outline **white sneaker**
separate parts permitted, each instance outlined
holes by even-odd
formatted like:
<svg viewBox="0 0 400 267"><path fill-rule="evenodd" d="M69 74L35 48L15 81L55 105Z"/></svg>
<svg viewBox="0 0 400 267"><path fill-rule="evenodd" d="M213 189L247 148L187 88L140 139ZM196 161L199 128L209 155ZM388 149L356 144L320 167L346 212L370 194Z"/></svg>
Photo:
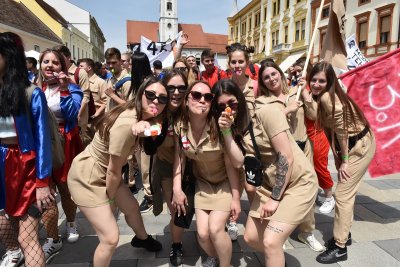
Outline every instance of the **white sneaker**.
<svg viewBox="0 0 400 267"><path fill-rule="evenodd" d="M299 241L303 242L304 243L310 247L313 250L317 252L321 252L321 251L325 250L325 248L315 237L312 233L300 233L298 236Z"/></svg>
<svg viewBox="0 0 400 267"><path fill-rule="evenodd" d="M238 237L239 232L238 227L236 222L229 222L227 225L227 231L230 237L230 238L232 241L236 241Z"/></svg>
<svg viewBox="0 0 400 267"><path fill-rule="evenodd" d="M214 257L212 257L208 256L205 262L203 262L202 266L205 267L215 267L219 266L219 262L218 258Z"/></svg>
<svg viewBox="0 0 400 267"><path fill-rule="evenodd" d="M326 198L325 200L319 209L320 213L327 214L328 214L334 209L335 205L335 200L333 196L330 198Z"/></svg>
<svg viewBox="0 0 400 267"><path fill-rule="evenodd" d="M19 248L15 250L10 250L5 253L2 258L2 261L0 267L15 267L17 266L21 263L24 258L24 256L21 249Z"/></svg>
<svg viewBox="0 0 400 267"><path fill-rule="evenodd" d="M62 247L62 243L61 238L58 242L54 242L53 238L47 238L46 242L44 243L43 248L42 246L45 255L46 263L50 262L50 261L53 257L59 253L59 251Z"/></svg>
<svg viewBox="0 0 400 267"><path fill-rule="evenodd" d="M73 222L67 222L66 228L67 230L67 240L69 243L73 243L77 241L79 238L79 234L77 230L77 225L75 221Z"/></svg>

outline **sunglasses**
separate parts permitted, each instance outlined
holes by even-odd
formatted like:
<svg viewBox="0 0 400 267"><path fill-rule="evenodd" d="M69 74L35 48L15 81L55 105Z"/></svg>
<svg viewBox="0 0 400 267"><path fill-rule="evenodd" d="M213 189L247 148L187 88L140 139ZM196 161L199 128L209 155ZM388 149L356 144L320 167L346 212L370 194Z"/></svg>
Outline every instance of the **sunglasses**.
<svg viewBox="0 0 400 267"><path fill-rule="evenodd" d="M174 93L176 89L177 89L179 93L185 93L187 89L188 88L184 85L177 85L179 86L172 85L168 85L166 88L169 93L172 94Z"/></svg>
<svg viewBox="0 0 400 267"><path fill-rule="evenodd" d="M144 90L145 98L151 101L155 101L153 100L157 99L159 104L167 104L169 99L168 96L162 94L157 96L154 92L146 90Z"/></svg>
<svg viewBox="0 0 400 267"><path fill-rule="evenodd" d="M175 67L175 69L180 71L185 72L187 71L187 68L185 67Z"/></svg>
<svg viewBox="0 0 400 267"><path fill-rule="evenodd" d="M219 113L221 113L228 107L230 107L232 111L237 111L238 107L238 102L230 102L226 103L218 103L218 104L217 108Z"/></svg>
<svg viewBox="0 0 400 267"><path fill-rule="evenodd" d="M205 101L210 103L213 99L214 98L214 94L210 93L201 94L200 92L195 91L191 91L190 93L192 97L193 100L199 102L203 96Z"/></svg>

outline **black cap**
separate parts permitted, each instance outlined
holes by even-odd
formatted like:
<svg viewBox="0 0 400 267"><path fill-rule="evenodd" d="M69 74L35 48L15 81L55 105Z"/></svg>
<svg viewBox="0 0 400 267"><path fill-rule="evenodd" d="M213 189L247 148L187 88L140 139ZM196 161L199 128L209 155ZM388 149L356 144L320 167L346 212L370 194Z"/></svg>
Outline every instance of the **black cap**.
<svg viewBox="0 0 400 267"><path fill-rule="evenodd" d="M156 69L162 69L163 67L162 66L162 62L159 60L155 60L153 63L153 67Z"/></svg>

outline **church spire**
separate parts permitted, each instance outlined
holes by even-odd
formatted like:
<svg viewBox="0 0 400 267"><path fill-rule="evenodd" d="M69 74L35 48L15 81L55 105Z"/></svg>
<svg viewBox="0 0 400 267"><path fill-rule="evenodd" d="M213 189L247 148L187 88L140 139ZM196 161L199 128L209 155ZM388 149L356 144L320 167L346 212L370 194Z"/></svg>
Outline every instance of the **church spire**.
<svg viewBox="0 0 400 267"><path fill-rule="evenodd" d="M233 0L233 4L231 14L230 12L230 17L232 17L236 14L238 13L238 9L237 0Z"/></svg>

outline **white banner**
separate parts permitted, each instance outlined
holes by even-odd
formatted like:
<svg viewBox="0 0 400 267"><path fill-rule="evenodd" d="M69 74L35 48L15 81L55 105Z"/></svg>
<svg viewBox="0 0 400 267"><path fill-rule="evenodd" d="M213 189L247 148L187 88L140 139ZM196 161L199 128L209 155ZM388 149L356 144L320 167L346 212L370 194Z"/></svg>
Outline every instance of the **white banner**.
<svg viewBox="0 0 400 267"><path fill-rule="evenodd" d="M357 44L356 39L354 34L353 34L348 38L346 40L346 45L347 59L348 69L351 70L368 62L369 62L364 56L360 50Z"/></svg>

